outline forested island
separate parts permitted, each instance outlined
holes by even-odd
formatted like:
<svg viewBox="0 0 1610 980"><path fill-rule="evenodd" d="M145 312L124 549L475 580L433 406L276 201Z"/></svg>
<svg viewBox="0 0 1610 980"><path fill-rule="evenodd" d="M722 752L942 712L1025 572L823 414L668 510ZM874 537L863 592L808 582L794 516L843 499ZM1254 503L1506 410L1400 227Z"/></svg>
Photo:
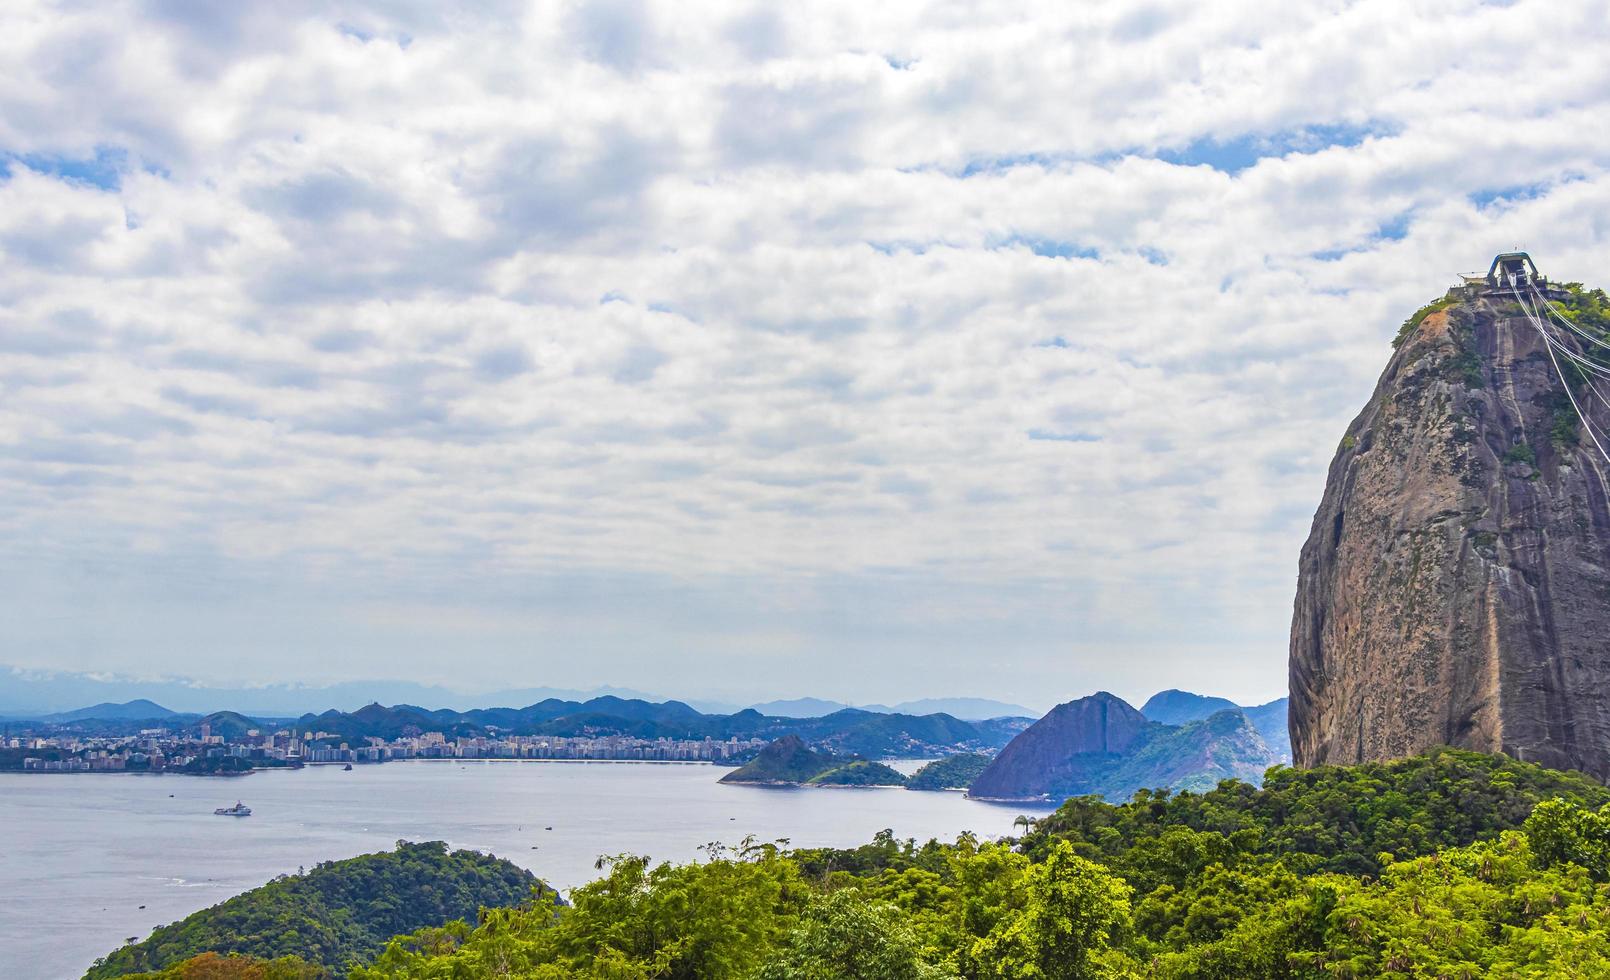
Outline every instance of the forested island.
<svg viewBox="0 0 1610 980"><path fill-rule="evenodd" d="M749 762L723 777L721 783L772 786L900 786L905 784L905 777L887 765L852 756L847 757L813 750L798 736L787 735L767 745Z"/></svg>
<svg viewBox="0 0 1610 980"><path fill-rule="evenodd" d="M353 980L454 980L684 977L717 980L940 980L1120 978L1605 976L1610 972L1610 791L1590 778L1491 755L1442 748L1414 758L1348 767L1272 768L1260 788L1231 779L1206 792L1142 791L1123 804L1076 797L1040 821L1023 819L1018 839L915 843L886 832L858 848L793 849L754 840L708 847L705 861L678 865L625 854L605 859L601 878L572 892L565 907L539 891L515 905L523 881L507 880L506 905L376 942L380 921L368 910L377 897L394 916L436 887L428 878L395 876L358 888L324 887L316 919L363 919L363 942L319 944L314 929L262 929L247 917L218 914L231 903L189 918L191 942L174 942L175 930L109 957L89 975L96 980L160 966L162 980L327 980L362 950L373 954L350 971ZM331 882L365 865L340 861L321 870ZM168 959L135 961L134 949L162 950Z"/></svg>
<svg viewBox="0 0 1610 980"><path fill-rule="evenodd" d="M906 788L913 790L966 790L988 766L992 757L981 753L962 753L928 763L911 776L906 782Z"/></svg>
<svg viewBox="0 0 1610 980"><path fill-rule="evenodd" d="M532 874L507 861L473 851L450 851L443 842L399 843L394 851L319 864L309 871L280 878L154 931L146 940L122 947L94 964L85 980L95 980L173 970L177 980L189 977L178 965L206 953L208 958L187 968L199 977L230 976L258 979L245 968L257 961L281 961L271 967L264 966L263 980L340 975L350 966L372 959L397 934L460 920L474 921L483 908L552 904L557 896ZM219 957L235 957L232 965L218 962Z"/></svg>

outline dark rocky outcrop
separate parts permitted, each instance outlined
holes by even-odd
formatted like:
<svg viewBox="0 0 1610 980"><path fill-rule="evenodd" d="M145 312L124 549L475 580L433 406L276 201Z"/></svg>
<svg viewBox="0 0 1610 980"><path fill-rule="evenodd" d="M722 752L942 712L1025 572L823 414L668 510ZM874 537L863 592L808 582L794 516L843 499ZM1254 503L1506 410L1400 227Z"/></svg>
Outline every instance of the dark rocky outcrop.
<svg viewBox="0 0 1610 980"><path fill-rule="evenodd" d="M1149 721L1139 711L1113 695L1103 692L1058 706L1009 744L970 786L969 795L976 798L1015 800L1059 800L1074 795L1097 794L1112 799L1126 799L1140 788L1205 789L1228 777L1255 782L1278 759L1236 706L1178 727Z"/></svg>
<svg viewBox="0 0 1610 980"><path fill-rule="evenodd" d="M1610 777L1610 516L1605 462L1582 433L1546 347L1515 301L1471 291L1450 298L1410 323L1371 400L1345 433L1301 559L1290 647L1290 730L1296 764L1352 763L1406 756L1440 743L1503 754L1548 766ZM1610 427L1603 410L1589 409L1600 424Z"/></svg>

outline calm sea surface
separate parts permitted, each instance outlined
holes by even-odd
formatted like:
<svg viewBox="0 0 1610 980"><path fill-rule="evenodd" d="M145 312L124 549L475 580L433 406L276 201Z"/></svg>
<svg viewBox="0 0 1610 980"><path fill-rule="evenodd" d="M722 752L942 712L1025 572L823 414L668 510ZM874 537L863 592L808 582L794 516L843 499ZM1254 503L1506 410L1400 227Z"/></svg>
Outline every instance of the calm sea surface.
<svg viewBox="0 0 1610 980"><path fill-rule="evenodd" d="M1005 807L967 800L959 794L887 789L774 789L717 785L727 769L703 765L451 761L389 763L352 770L323 765L293 772L259 772L240 779L110 774L0 774L0 976L9 980L62 980L79 977L92 961L128 939L300 867L392 847L396 840L439 840L511 859L564 891L595 877L594 862L601 854L632 852L675 861L692 860L705 842L787 838L796 846L855 845L888 827L901 837L950 839L964 830L991 837L1010 833L1022 806ZM211 813L241 798L255 811L249 818L225 818Z"/></svg>

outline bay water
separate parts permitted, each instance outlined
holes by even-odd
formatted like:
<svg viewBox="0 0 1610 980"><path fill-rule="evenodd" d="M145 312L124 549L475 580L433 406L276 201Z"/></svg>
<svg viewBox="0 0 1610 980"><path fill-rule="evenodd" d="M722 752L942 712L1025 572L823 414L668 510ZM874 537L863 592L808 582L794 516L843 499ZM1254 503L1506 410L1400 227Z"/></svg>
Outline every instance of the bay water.
<svg viewBox="0 0 1610 980"><path fill-rule="evenodd" d="M508 858L564 891L597 877L597 858L630 852L678 862L697 859L705 843L787 839L793 846L855 846L888 828L901 838L950 840L965 830L987 838L1011 833L1018 814L1041 812L965 799L960 793L897 789L769 788L718 784L730 769L701 764L451 761L396 762L359 767L315 766L298 771L265 771L234 779L124 774L0 774L0 976L12 980L71 980L124 941L282 875L325 861L391 848L397 840L438 840ZM254 809L251 817L229 818L212 813L239 800ZM916 763L895 766L909 773Z"/></svg>

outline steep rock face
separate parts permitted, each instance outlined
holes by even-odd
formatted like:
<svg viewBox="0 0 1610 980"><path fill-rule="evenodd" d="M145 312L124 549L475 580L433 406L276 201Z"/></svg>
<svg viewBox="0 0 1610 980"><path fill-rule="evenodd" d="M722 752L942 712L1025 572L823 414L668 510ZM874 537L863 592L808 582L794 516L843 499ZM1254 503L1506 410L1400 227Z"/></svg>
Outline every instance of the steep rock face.
<svg viewBox="0 0 1610 980"><path fill-rule="evenodd" d="M1610 777L1610 516L1605 465L1585 436L1574 445L1574 416L1546 347L1516 304L1498 298L1472 298L1425 317L1391 359L1373 396L1344 437L1301 558L1290 650L1290 731L1295 761L1304 766L1401 757L1440 743L1505 754L1540 764Z"/></svg>
<svg viewBox="0 0 1610 980"><path fill-rule="evenodd" d="M1139 711L1110 693L1102 692L1060 705L1013 739L973 783L968 795L991 799L1036 799L1048 795L1054 787L1085 785L1142 736L1149 724Z"/></svg>

